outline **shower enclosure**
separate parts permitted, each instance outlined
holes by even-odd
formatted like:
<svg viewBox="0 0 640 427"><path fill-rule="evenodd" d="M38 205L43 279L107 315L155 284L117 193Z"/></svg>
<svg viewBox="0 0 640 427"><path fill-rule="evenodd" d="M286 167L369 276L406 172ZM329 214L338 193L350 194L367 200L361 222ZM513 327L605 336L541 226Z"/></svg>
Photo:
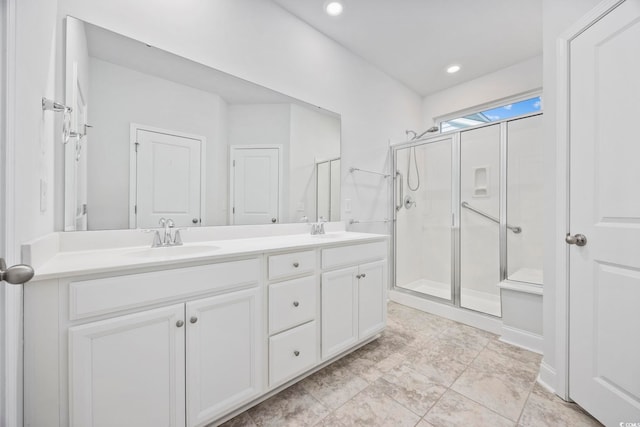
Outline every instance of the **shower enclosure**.
<svg viewBox="0 0 640 427"><path fill-rule="evenodd" d="M508 281L542 285L542 226L543 210L542 135L542 115L538 113L395 145L391 148L395 168L394 203L394 289L495 316L501 316L500 283Z"/></svg>

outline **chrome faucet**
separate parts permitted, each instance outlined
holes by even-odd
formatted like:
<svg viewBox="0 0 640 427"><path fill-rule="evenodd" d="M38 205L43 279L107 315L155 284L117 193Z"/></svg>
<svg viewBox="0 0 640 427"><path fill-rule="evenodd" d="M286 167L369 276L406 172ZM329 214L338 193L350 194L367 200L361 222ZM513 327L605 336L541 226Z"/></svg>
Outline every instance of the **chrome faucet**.
<svg viewBox="0 0 640 427"><path fill-rule="evenodd" d="M182 238L181 240L180 232L182 229L175 229L175 224L173 220L171 219L160 218L159 225L164 228L162 237L159 230L155 230L154 239L152 245L153 248L157 247L178 246L183 245ZM176 230L172 237L172 230Z"/></svg>
<svg viewBox="0 0 640 427"><path fill-rule="evenodd" d="M323 218L325 217L320 216L318 222L311 224L311 235L321 235L325 234L324 223L328 222Z"/></svg>

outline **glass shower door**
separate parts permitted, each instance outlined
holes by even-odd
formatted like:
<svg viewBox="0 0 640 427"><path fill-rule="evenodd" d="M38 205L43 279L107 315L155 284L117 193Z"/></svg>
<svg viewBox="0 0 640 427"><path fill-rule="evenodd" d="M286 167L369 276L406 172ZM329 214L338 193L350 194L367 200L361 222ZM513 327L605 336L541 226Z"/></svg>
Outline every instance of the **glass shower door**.
<svg viewBox="0 0 640 427"><path fill-rule="evenodd" d="M453 267L452 210L452 139L448 138L433 142L421 143L410 147L397 149L395 158L396 174L396 247L395 282L397 287L424 295L453 302Z"/></svg>
<svg viewBox="0 0 640 427"><path fill-rule="evenodd" d="M461 132L460 145L460 306L466 308L501 317L500 292L498 286L500 280L500 125L494 125Z"/></svg>

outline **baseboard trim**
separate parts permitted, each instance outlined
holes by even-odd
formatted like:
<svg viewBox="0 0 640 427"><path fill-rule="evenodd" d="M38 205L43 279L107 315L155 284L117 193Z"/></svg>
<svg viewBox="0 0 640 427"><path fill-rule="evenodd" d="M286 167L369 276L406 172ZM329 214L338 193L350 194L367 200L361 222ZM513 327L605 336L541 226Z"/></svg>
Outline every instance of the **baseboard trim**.
<svg viewBox="0 0 640 427"><path fill-rule="evenodd" d="M543 354L543 336L520 329L514 328L509 326L503 325L501 333L500 341L523 348L530 351L540 354Z"/></svg>
<svg viewBox="0 0 640 427"><path fill-rule="evenodd" d="M553 386L556 382L556 371L549 365L543 360L541 363L539 373L537 378L537 382L544 388L551 393L555 393L555 387Z"/></svg>

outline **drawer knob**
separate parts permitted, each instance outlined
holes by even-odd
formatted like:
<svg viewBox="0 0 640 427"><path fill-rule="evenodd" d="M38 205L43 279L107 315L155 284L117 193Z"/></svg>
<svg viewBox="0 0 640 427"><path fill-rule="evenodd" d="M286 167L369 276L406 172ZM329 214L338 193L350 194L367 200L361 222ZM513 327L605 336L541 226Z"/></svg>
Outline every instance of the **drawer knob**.
<svg viewBox="0 0 640 427"><path fill-rule="evenodd" d="M180 320L179 319L176 323L176 326L179 328L183 326L184 325L184 321Z"/></svg>
<svg viewBox="0 0 640 427"><path fill-rule="evenodd" d="M362 277L359 273L357 276L356 274L356 278L359 279Z"/></svg>
<svg viewBox="0 0 640 427"><path fill-rule="evenodd" d="M296 350L295 352L294 350L294 356L298 357L300 354L300 352Z"/></svg>
<svg viewBox="0 0 640 427"><path fill-rule="evenodd" d="M299 267L299 263L298 262L294 262L293 265L294 268L298 268Z"/></svg>
<svg viewBox="0 0 640 427"><path fill-rule="evenodd" d="M294 301L293 304L294 307L298 307L299 306L299 302L298 301Z"/></svg>
<svg viewBox="0 0 640 427"><path fill-rule="evenodd" d="M361 278L365 278L366 276L366 275L364 272L362 275L361 273Z"/></svg>
<svg viewBox="0 0 640 427"><path fill-rule="evenodd" d="M190 318L190 323L195 324L198 320L198 318L194 316Z"/></svg>

